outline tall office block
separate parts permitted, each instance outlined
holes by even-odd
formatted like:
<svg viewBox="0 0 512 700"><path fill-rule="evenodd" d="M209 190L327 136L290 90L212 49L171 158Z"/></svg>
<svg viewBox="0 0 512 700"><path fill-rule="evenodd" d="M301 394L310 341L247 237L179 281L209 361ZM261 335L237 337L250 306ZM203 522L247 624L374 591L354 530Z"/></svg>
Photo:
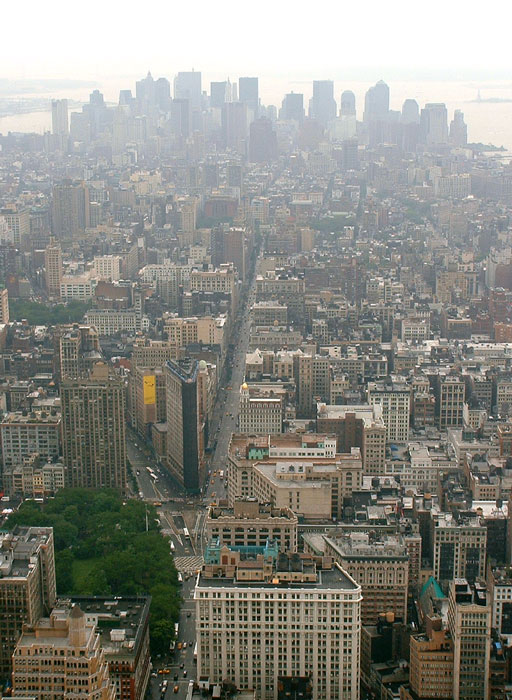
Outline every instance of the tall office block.
<svg viewBox="0 0 512 700"><path fill-rule="evenodd" d="M465 578L457 578L450 583L449 594L448 623L454 650L453 685L452 700L486 700L489 696L489 676L491 617L491 603L485 585L480 584L470 585Z"/></svg>
<svg viewBox="0 0 512 700"><path fill-rule="evenodd" d="M201 92L202 88L201 77L201 72L190 71L188 72L179 72L176 76L174 82L174 99L186 99L190 100L192 110L199 110L201 107Z"/></svg>
<svg viewBox="0 0 512 700"><path fill-rule="evenodd" d="M63 328L62 332L59 339L59 349L60 373L61 379L68 378L77 378L87 376L93 368L93 365L101 359L101 349L98 334L94 326L75 324L73 327Z"/></svg>
<svg viewBox="0 0 512 700"><path fill-rule="evenodd" d="M327 80L315 80L313 83L313 96L310 103L310 117L317 120L322 126L326 126L328 122L336 117L336 102L334 98L334 85L333 81Z"/></svg>
<svg viewBox="0 0 512 700"><path fill-rule="evenodd" d="M463 578L473 582L485 575L487 528L476 520L470 519L458 521L448 514L438 514L434 524L433 539L434 559L433 564L434 576L441 584L446 584L454 578Z"/></svg>
<svg viewBox="0 0 512 700"><path fill-rule="evenodd" d="M220 82L210 82L210 107L218 109L221 109L225 103L231 101L231 85L229 81L224 81Z"/></svg>
<svg viewBox="0 0 512 700"><path fill-rule="evenodd" d="M51 297L60 297L60 286L63 275L62 250L59 244L55 242L55 238L51 238L49 245L45 248L45 278L47 294Z"/></svg>
<svg viewBox="0 0 512 700"><path fill-rule="evenodd" d="M455 110L453 119L450 124L450 141L456 146L465 146L467 143L467 126L464 120L464 115L461 110Z"/></svg>
<svg viewBox="0 0 512 700"><path fill-rule="evenodd" d="M238 97L239 101L245 103L247 107L252 113L252 118L255 119L258 117L259 103L259 96L258 77L241 77L239 80L239 84Z"/></svg>
<svg viewBox="0 0 512 700"><path fill-rule="evenodd" d="M356 102L354 93L350 90L346 90L341 94L340 111L340 116L356 116Z"/></svg>
<svg viewBox="0 0 512 700"><path fill-rule="evenodd" d="M24 624L35 624L44 615L49 613L55 603L56 591L53 528L48 527L16 527L13 531L0 535L0 675L3 680L10 679L12 664L12 655L21 634Z"/></svg>
<svg viewBox="0 0 512 700"><path fill-rule="evenodd" d="M65 136L69 135L68 105L68 99L58 99L56 100L52 100L52 132L54 135Z"/></svg>
<svg viewBox="0 0 512 700"><path fill-rule="evenodd" d="M303 94L299 93L292 93L285 94L279 116L280 120L294 120L300 123L302 123L304 116Z"/></svg>
<svg viewBox="0 0 512 700"><path fill-rule="evenodd" d="M247 107L245 103L239 102L231 102L224 105L222 109L222 129L223 139L226 147L235 151L242 155L246 154L246 146L248 131Z"/></svg>
<svg viewBox="0 0 512 700"><path fill-rule="evenodd" d="M420 119L421 133L424 143L431 145L441 145L448 143L448 134L447 111L446 107L444 103L428 103L421 111Z"/></svg>
<svg viewBox="0 0 512 700"><path fill-rule="evenodd" d="M465 399L465 384L464 380L457 376L448 376L440 378L438 406L438 424L441 431L451 427L461 427L463 424L463 411Z"/></svg>
<svg viewBox="0 0 512 700"><path fill-rule="evenodd" d="M417 101L413 99L406 99L403 104L402 108L401 117L401 122L404 124L412 124L410 123L418 124L420 119L419 108Z"/></svg>
<svg viewBox="0 0 512 700"><path fill-rule="evenodd" d="M100 636L93 621L87 621L85 613L75 604L70 611L58 609L53 610L49 618L45 618L25 628L16 648L13 658L13 690L15 696L28 696L41 700L55 700L80 696L97 700L114 700L116 696L114 685L110 681L104 649L100 645Z"/></svg>
<svg viewBox="0 0 512 700"><path fill-rule="evenodd" d="M204 463L204 418L201 414L199 404L199 372L205 370L206 364L203 360L199 362L187 358L181 361L167 361L164 367L166 378L167 448L167 467L175 478L188 490L194 492L198 491L202 482Z"/></svg>
<svg viewBox="0 0 512 700"><path fill-rule="evenodd" d="M279 694L287 687L302 683L313 700L357 700L359 696L359 656L361 589L358 584L337 565L323 569L308 555L277 553L277 544L271 542L264 548L252 547L255 557L248 561L243 560L240 553L224 547L214 552L207 548L204 565L195 589L198 662L198 677L207 675L213 684L228 679L241 689L254 689L261 700L276 700L281 697L293 697Z"/></svg>
<svg viewBox="0 0 512 700"><path fill-rule="evenodd" d="M19 247L25 247L30 234L30 213L28 208L24 206L16 204L11 204L0 210L0 218L4 220L8 228L12 233L14 246Z"/></svg>
<svg viewBox="0 0 512 700"><path fill-rule="evenodd" d="M395 382L378 381L378 382L368 382L368 403L373 406L379 404L382 408L382 417L386 428L388 441L403 443L407 442L409 434L410 395L410 389L405 383Z"/></svg>
<svg viewBox="0 0 512 700"><path fill-rule="evenodd" d="M389 112L389 88L385 82L380 80L366 92L365 100L364 121L368 123L374 121L384 121L388 118Z"/></svg>
<svg viewBox="0 0 512 700"><path fill-rule="evenodd" d="M250 127L249 150L249 161L259 163L271 163L277 159L277 137L275 132L272 127L272 122L268 119L263 117L253 121Z"/></svg>
<svg viewBox="0 0 512 700"><path fill-rule="evenodd" d="M89 378L81 379L64 379L61 386L63 457L67 473L67 484L71 487L100 488L116 488L123 492L126 485L125 397L125 388L121 379L109 375L108 366L98 362L93 368Z"/></svg>
<svg viewBox="0 0 512 700"><path fill-rule="evenodd" d="M7 288L5 288L0 290L0 323L5 324L9 323L9 303L8 292Z"/></svg>
<svg viewBox="0 0 512 700"><path fill-rule="evenodd" d="M88 225L89 198L87 187L82 183L74 183L70 181L65 181L54 186L53 190L52 213L52 228L54 235L58 238L65 238L67 239L79 236L85 229Z"/></svg>

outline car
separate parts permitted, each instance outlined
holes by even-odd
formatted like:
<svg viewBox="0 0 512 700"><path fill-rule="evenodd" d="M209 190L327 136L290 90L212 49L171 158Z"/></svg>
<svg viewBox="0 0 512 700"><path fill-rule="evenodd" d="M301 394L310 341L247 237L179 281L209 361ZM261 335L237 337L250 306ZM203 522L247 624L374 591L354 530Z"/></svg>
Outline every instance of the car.
<svg viewBox="0 0 512 700"><path fill-rule="evenodd" d="M159 669L158 672L159 675L163 674L163 669Z"/></svg>
<svg viewBox="0 0 512 700"><path fill-rule="evenodd" d="M187 670L184 670L183 673L183 677L186 678L187 676Z"/></svg>
<svg viewBox="0 0 512 700"><path fill-rule="evenodd" d="M175 673L173 678L175 682L176 681L178 680L178 673Z"/></svg>
<svg viewBox="0 0 512 700"><path fill-rule="evenodd" d="M183 643L183 649L186 649L187 647L187 643L185 640Z"/></svg>
<svg viewBox="0 0 512 700"><path fill-rule="evenodd" d="M180 665L180 669L183 669L184 667L184 663L181 663Z"/></svg>
<svg viewBox="0 0 512 700"><path fill-rule="evenodd" d="M164 669L163 670L163 674L167 675L170 674L170 669L166 668ZM164 681L165 684L168 681Z"/></svg>
<svg viewBox="0 0 512 700"><path fill-rule="evenodd" d="M179 685L175 685L173 689L173 691L176 695L179 691Z"/></svg>
<svg viewBox="0 0 512 700"><path fill-rule="evenodd" d="M187 618L190 618L191 616L191 612L189 612L191 611L187 612Z"/></svg>
<svg viewBox="0 0 512 700"><path fill-rule="evenodd" d="M181 650L183 645L182 642L178 642L177 647L178 650Z"/></svg>

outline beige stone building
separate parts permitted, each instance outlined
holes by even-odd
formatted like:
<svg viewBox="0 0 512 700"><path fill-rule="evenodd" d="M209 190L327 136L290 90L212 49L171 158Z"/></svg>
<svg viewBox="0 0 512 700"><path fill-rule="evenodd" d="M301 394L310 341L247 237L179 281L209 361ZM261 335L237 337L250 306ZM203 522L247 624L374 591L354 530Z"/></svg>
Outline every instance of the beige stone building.
<svg viewBox="0 0 512 700"><path fill-rule="evenodd" d="M13 694L18 695L28 695L39 700L59 700L64 697L73 697L84 696L93 700L115 700L115 691L109 677L108 668L103 651L100 646L100 639L93 624L87 624L85 615L77 604L70 611L54 609L49 618L43 618L33 625L26 627L16 647L13 657Z"/></svg>

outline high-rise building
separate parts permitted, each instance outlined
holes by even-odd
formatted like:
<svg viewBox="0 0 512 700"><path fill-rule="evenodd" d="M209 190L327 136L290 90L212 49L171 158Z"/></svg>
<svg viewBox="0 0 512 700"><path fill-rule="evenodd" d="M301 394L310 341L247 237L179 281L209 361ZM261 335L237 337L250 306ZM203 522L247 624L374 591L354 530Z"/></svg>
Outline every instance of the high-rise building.
<svg viewBox="0 0 512 700"><path fill-rule="evenodd" d="M94 364L101 359L101 349L98 334L96 330L93 326L81 325L76 324L72 327L63 328L59 340L59 349L60 375L61 379L77 378L87 376L92 369Z"/></svg>
<svg viewBox="0 0 512 700"><path fill-rule="evenodd" d="M246 153L246 146L248 130L247 104L240 102L225 103L222 109L222 131L224 143L226 147L235 151L242 155Z"/></svg>
<svg viewBox="0 0 512 700"><path fill-rule="evenodd" d="M429 698L436 698L440 700L448 700L452 699L454 662L453 655L453 643L447 630L442 628L442 618L438 615L427 619L426 630L425 634L410 635L410 666L409 681L410 691L400 696L404 700L423 700Z"/></svg>
<svg viewBox="0 0 512 700"><path fill-rule="evenodd" d="M304 679L313 700L357 700L359 696L359 656L361 589L356 582L337 565L320 568L320 563L307 555L278 553L276 548L260 548L255 560L244 561L239 553L226 547L214 552L205 551L205 564L195 587L198 676L207 676L213 684L228 679L241 689L254 689L263 700L278 700L280 688L290 682Z"/></svg>
<svg viewBox="0 0 512 700"><path fill-rule="evenodd" d="M453 643L454 656L452 700L483 700L489 697L489 681L491 618L491 604L485 584L476 583L472 585L464 578L456 578L450 582L449 591L448 625Z"/></svg>
<svg viewBox="0 0 512 700"><path fill-rule="evenodd" d="M340 116L356 116L356 105L355 96L353 92L349 90L345 90L341 95Z"/></svg>
<svg viewBox="0 0 512 700"><path fill-rule="evenodd" d="M105 654L100 645L100 637L93 622L87 621L85 613L75 604L70 611L54 609L48 618L43 618L24 629L13 656L13 695L18 696L29 696L39 700L59 700L65 697L73 697L78 694L96 700L115 700L115 689L110 680Z"/></svg>
<svg viewBox="0 0 512 700"><path fill-rule="evenodd" d="M42 616L49 613L55 602L56 588L53 529L48 527L16 527L13 531L0 535L0 668L0 679L9 680L12 668L12 655L21 635L24 624L31 625L36 624Z"/></svg>
<svg viewBox="0 0 512 700"><path fill-rule="evenodd" d="M412 124L410 123L418 124L420 120L419 107L417 101L409 98L404 101L402 108L401 116L401 120L402 124Z"/></svg>
<svg viewBox="0 0 512 700"><path fill-rule="evenodd" d="M3 477L6 478L6 474L23 463L24 459L35 453L39 454L43 459L53 460L60 455L60 416L55 412L49 412L38 410L34 410L30 412L18 410L6 413L0 424L1 448L3 468Z"/></svg>
<svg viewBox="0 0 512 700"><path fill-rule="evenodd" d="M185 138L190 135L192 127L192 123L191 102L189 98L176 98L172 101L171 108L171 125L173 132L176 136L181 136Z"/></svg>
<svg viewBox="0 0 512 700"><path fill-rule="evenodd" d="M65 181L54 186L53 190L52 213L52 229L55 236L61 239L67 239L75 237L81 234L88 225L89 198L87 188L83 183L74 183L70 181Z"/></svg>
<svg viewBox="0 0 512 700"><path fill-rule="evenodd" d="M68 108L68 99L57 99L52 101L52 132L54 135L65 136L69 135Z"/></svg>
<svg viewBox="0 0 512 700"><path fill-rule="evenodd" d="M227 102L231 101L231 85L229 81L223 81L219 82L210 82L210 107L218 109L222 109L223 105Z"/></svg>
<svg viewBox="0 0 512 700"><path fill-rule="evenodd" d="M272 127L272 122L265 117L261 117L252 122L250 126L249 151L249 161L255 163L271 163L277 159L277 136Z"/></svg>
<svg viewBox="0 0 512 700"><path fill-rule="evenodd" d="M0 324L5 324L9 323L9 299L8 292L7 288L5 288L0 290Z"/></svg>
<svg viewBox="0 0 512 700"><path fill-rule="evenodd" d="M246 105L251 114L252 120L257 119L259 107L259 98L258 77L240 77L239 82L238 99Z"/></svg>
<svg viewBox="0 0 512 700"><path fill-rule="evenodd" d="M45 274L46 288L47 292L50 297L60 297L60 286L63 276L62 253L62 249L55 239L51 237L49 245L45 248Z"/></svg>
<svg viewBox="0 0 512 700"><path fill-rule="evenodd" d="M342 142L342 166L343 170L359 170L359 146L358 139L354 137L355 138L344 139Z"/></svg>
<svg viewBox="0 0 512 700"><path fill-rule="evenodd" d="M250 392L247 383L243 383L240 390L240 400L239 429L240 433L251 434L277 434L282 432L283 424L283 396L274 395L276 396L265 395L256 391Z"/></svg>
<svg viewBox="0 0 512 700"><path fill-rule="evenodd" d="M145 367L134 367L128 378L128 413L132 427L145 439L149 439L151 432L151 426L156 423L166 423L166 388L165 375L161 366L153 368Z"/></svg>
<svg viewBox="0 0 512 700"><path fill-rule="evenodd" d="M465 146L467 143L467 126L464 120L464 115L461 110L455 110L453 119L450 124L450 141L456 146Z"/></svg>
<svg viewBox="0 0 512 700"><path fill-rule="evenodd" d="M294 120L301 124L304 118L304 101L302 93L292 93L285 94L279 116L280 120Z"/></svg>
<svg viewBox="0 0 512 700"><path fill-rule="evenodd" d="M200 414L199 405L199 371L206 372L206 362L188 359L178 361L169 360L164 367L166 377L167 415L167 467L172 474L188 491L197 492L202 482L204 463L204 424L205 416Z"/></svg>
<svg viewBox="0 0 512 700"><path fill-rule="evenodd" d="M12 233L14 246L25 248L30 234L30 212L28 208L22 205L12 204L0 210L0 216L5 222L8 228Z"/></svg>
<svg viewBox="0 0 512 700"><path fill-rule="evenodd" d="M465 398L465 383L463 379L457 376L448 376L440 378L438 409L438 424L441 431L451 427L461 427L463 424L463 413Z"/></svg>
<svg viewBox="0 0 512 700"><path fill-rule="evenodd" d="M88 378L72 379L63 379L61 387L63 457L67 473L67 484L71 487L100 488L116 488L124 492L126 484L125 398L125 388L120 378L109 375L108 366L98 361L94 366Z"/></svg>
<svg viewBox="0 0 512 700"><path fill-rule="evenodd" d="M323 126L327 126L328 122L336 117L336 102L334 98L334 85L333 81L327 80L315 80L313 83L313 95L310 104L310 117L314 119Z"/></svg>
<svg viewBox="0 0 512 700"><path fill-rule="evenodd" d="M385 82L380 80L367 91L365 98L364 122L368 123L378 121L384 121L388 119L389 113L389 88Z"/></svg>
<svg viewBox="0 0 512 700"><path fill-rule="evenodd" d="M174 99L189 99L191 107L192 111L200 110L201 106L202 89L201 76L201 72L191 71L186 72L178 72L174 80Z"/></svg>
<svg viewBox="0 0 512 700"><path fill-rule="evenodd" d="M428 103L421 111L420 119L421 135L424 142L428 145L439 145L446 144L448 140L447 110L444 103Z"/></svg>
<svg viewBox="0 0 512 700"><path fill-rule="evenodd" d="M470 519L457 521L450 514L440 513L435 519L433 533L433 569L435 579L445 585L454 578L463 578L473 582L484 577L485 571L487 536L487 528L475 519Z"/></svg>
<svg viewBox="0 0 512 700"><path fill-rule="evenodd" d="M411 392L409 387L404 383L397 382L377 381L379 382L368 382L368 403L373 406L379 404L382 408L382 417L386 428L388 441L402 443L406 443L409 435L409 425L410 403Z"/></svg>

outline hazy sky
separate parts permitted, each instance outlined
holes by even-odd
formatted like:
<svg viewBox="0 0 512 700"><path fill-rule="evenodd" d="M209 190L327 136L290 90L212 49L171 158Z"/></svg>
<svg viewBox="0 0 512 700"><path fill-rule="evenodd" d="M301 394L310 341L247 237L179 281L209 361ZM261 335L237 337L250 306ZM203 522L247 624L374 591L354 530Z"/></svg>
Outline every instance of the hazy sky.
<svg viewBox="0 0 512 700"><path fill-rule="evenodd" d="M511 77L511 61L507 35L510 25L510 6L507 0L480 2L456 0L400 0L352 2L317 0L182 0L89 0L85 4L68 0L2 0L0 10L3 29L0 44L0 78L33 78L48 77L104 79L108 77L142 75L150 68L153 74L171 77L179 70L200 69L210 80L247 74L295 79L327 78L340 79L375 78L442 77L470 79Z"/></svg>

